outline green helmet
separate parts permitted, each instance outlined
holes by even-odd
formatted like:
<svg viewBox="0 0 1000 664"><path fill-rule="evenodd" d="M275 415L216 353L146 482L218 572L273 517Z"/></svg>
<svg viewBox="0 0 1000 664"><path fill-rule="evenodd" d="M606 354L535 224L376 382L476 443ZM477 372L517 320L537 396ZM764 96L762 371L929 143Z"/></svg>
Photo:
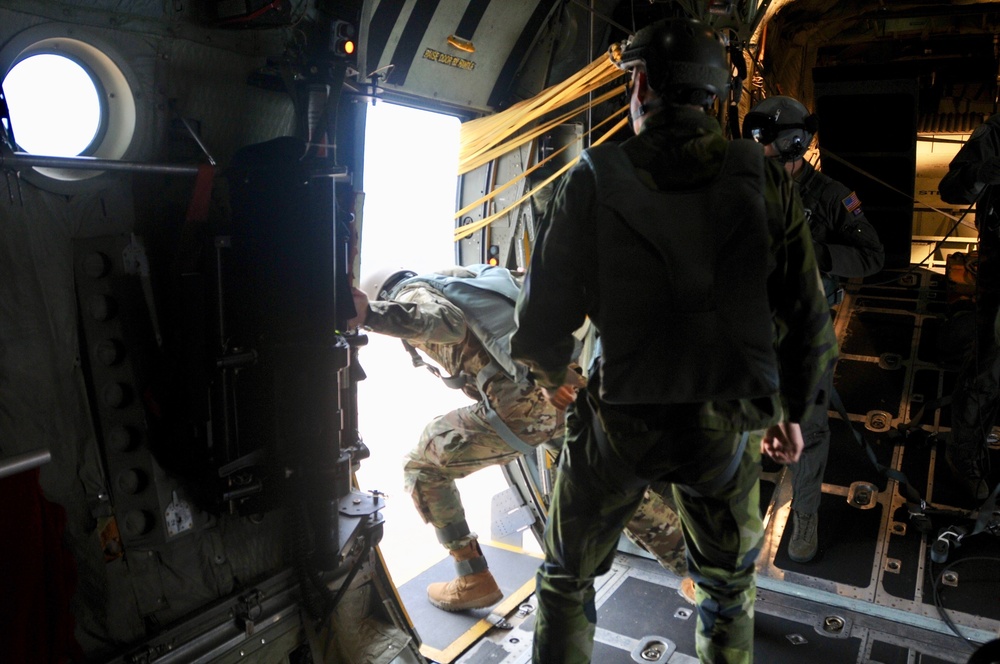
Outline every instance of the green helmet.
<svg viewBox="0 0 1000 664"><path fill-rule="evenodd" d="M613 61L622 69L629 70L637 66L644 66L650 87L670 103L691 104L707 106L717 97L724 97L728 92L731 82L731 67L723 38L709 26L697 20L685 18L673 18L656 22L640 30L623 45L613 45L610 52Z"/></svg>

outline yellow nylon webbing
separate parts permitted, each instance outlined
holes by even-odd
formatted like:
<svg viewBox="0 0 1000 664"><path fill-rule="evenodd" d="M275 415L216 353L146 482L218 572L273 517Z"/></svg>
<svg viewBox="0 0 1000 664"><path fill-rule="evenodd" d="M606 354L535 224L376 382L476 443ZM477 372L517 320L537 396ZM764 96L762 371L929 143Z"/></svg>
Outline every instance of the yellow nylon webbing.
<svg viewBox="0 0 1000 664"><path fill-rule="evenodd" d="M527 170L504 183L498 187L494 187L492 191L481 198L470 203L454 214L456 219L461 218L487 201L491 200L505 190L521 181L572 147L572 142L563 146ZM592 127L584 136L589 135L617 117L619 113L623 113L628 109L624 106ZM621 128L620 122L612 132L616 131ZM608 139L602 137L601 142Z"/></svg>
<svg viewBox="0 0 1000 664"><path fill-rule="evenodd" d="M577 157L565 165L534 188L523 195L504 209L476 222L455 229L454 233L455 241L461 240L514 210L523 202L567 171L578 161ZM620 118L613 127L594 141L591 145L599 145L626 125L629 120L628 116ZM549 159L546 159L531 170L535 170ZM493 195L476 202L479 204ZM529 173L525 172L521 177Z"/></svg>
<svg viewBox="0 0 1000 664"><path fill-rule="evenodd" d="M525 142L517 133L542 117L607 84L624 75L606 56L602 55L577 74L562 82L547 88L534 97L524 100L501 112L463 123L460 130L459 174L465 174L485 162L478 159L483 153L505 143L508 151Z"/></svg>
<svg viewBox="0 0 1000 664"><path fill-rule="evenodd" d="M499 113L463 123L460 130L459 174L464 174L519 148L592 107L613 98L623 91L617 87L568 110L563 109L625 74L603 55L574 76L544 90L533 98L522 101ZM570 168L574 160L504 209L472 224L455 229L455 241L462 239L509 213L540 189L556 179ZM455 214L456 219L489 201L508 188L523 179L569 147L565 146L525 172L495 188L482 198L467 205ZM603 142L627 123L627 116L592 144ZM588 135L627 109L622 109L589 130ZM536 126L536 122L555 112L560 113Z"/></svg>

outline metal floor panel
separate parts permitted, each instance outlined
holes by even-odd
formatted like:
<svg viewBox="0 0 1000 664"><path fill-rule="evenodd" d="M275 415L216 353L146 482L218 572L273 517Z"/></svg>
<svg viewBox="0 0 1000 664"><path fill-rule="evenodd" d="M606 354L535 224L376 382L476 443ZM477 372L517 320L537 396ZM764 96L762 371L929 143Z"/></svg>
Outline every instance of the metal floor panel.
<svg viewBox="0 0 1000 664"><path fill-rule="evenodd" d="M995 637L1000 630L1000 540L987 532L966 538L959 548L951 547L947 562L953 569L933 563L929 552L939 530L950 523L971 523L968 519L934 516L928 533L921 532L895 482L877 474L838 413L831 413L832 441L819 518L819 553L813 561L801 565L788 560L785 527L790 511L791 489L786 479L771 493L765 550L758 564L761 583L827 604L831 594L850 602L871 603L870 611L888 611L889 621L918 627L955 642L954 651L936 654L944 660L963 652L957 661L966 661L969 650L942 618L939 602L958 629L981 640ZM940 313L946 296L940 275L920 269L905 277L910 284L853 285L834 323L842 349L834 380L854 428L869 443L880 463L901 471L928 502L929 510L955 511L975 508L960 492L944 460L944 446L949 434L949 408L936 403L953 390L957 365L947 350ZM869 483L878 490L875 507L860 510L846 500L855 482ZM899 653L867 654L873 662L895 661ZM992 468L1000 470L1000 457L994 449ZM951 584L942 590L940 579L943 570ZM918 428L900 427L919 416ZM934 661L928 653L916 661ZM991 487L999 479L994 471Z"/></svg>
<svg viewBox="0 0 1000 664"><path fill-rule="evenodd" d="M534 590L533 577L541 561L537 556L487 544L481 544L484 554L490 562L490 568L505 598L497 605L481 609L452 612L443 611L430 604L426 594L427 585L434 582L451 580L455 575L453 559L447 555L439 562L399 587L398 592L422 641L421 652L429 659L444 664L451 662L511 610L516 608Z"/></svg>
<svg viewBox="0 0 1000 664"><path fill-rule="evenodd" d="M944 459L944 447L950 433L949 407L938 402L952 392L960 358L950 348L960 336L941 316L948 308L944 277L919 268L880 275L867 284L851 283L844 303L835 311L834 324L842 349L834 380L850 421L831 411L831 447L819 516L819 554L805 565L789 560L787 553L791 492L789 472L765 460L761 484L761 508L765 521L765 541L758 563L755 648L755 661L777 663L929 664L966 662L973 648L967 639L982 643L1000 636L1000 538L988 532L968 536L949 550L944 564L933 563L930 552L940 530L951 524L973 525L971 520L954 515L975 508L959 491ZM694 663L694 612L675 592L679 581L643 554L619 553L611 572L598 580L598 624L593 661L608 664L654 661L682 664ZM459 662L524 664L530 661L530 642L534 619L530 613L509 618L512 630L491 632ZM873 466L851 430L868 442L879 463L902 472L926 500L930 520L926 525L911 516L904 493ZM632 651L648 637L661 640L673 649L665 660L657 660L653 649L645 659ZM991 450L991 487L1000 479L1000 443ZM861 509L857 495L871 495Z"/></svg>
<svg viewBox="0 0 1000 664"><path fill-rule="evenodd" d="M899 611L871 611L866 602L816 593L816 598L808 597L808 589L760 577L755 613L755 661L771 664L902 664L965 663L972 650L956 636L907 621L899 621ZM631 664L647 661L680 664L697 662L694 649L694 610L677 595L677 579L664 573L654 561L628 554L619 554L610 572L597 580L598 625L592 662L603 664ZM493 631L458 660L463 664L526 664L531 661L530 642L535 615L521 611L510 617L511 629ZM664 659L645 659L632 653L651 640L668 645L669 655ZM534 596L524 603L534 609Z"/></svg>

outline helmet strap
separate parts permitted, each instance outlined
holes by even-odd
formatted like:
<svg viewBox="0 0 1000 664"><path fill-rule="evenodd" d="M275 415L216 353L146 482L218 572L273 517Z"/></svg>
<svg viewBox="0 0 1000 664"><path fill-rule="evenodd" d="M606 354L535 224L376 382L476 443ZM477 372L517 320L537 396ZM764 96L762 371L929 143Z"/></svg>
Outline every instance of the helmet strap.
<svg viewBox="0 0 1000 664"><path fill-rule="evenodd" d="M640 104L637 110L637 113L630 113L630 116L633 121L637 120L641 117L644 116L653 111L662 108L665 104L662 97L655 97Z"/></svg>

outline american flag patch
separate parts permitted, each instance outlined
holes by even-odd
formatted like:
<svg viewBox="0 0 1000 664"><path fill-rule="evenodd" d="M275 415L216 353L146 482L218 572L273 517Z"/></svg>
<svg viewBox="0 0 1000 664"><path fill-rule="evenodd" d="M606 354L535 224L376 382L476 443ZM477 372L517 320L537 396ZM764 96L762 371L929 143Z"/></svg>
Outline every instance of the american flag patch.
<svg viewBox="0 0 1000 664"><path fill-rule="evenodd" d="M856 193L852 191L847 197L842 200L842 202L846 209L855 216L859 215L861 213L860 206L861 208L861 203Z"/></svg>

